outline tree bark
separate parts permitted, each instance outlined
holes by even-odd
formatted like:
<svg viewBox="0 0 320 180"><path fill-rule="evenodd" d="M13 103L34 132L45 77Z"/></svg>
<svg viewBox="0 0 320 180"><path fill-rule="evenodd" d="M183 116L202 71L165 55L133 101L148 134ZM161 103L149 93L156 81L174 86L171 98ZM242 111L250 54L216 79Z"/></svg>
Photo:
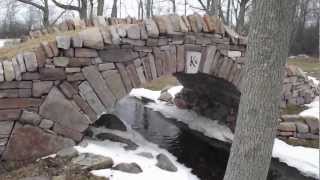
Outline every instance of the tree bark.
<svg viewBox="0 0 320 180"><path fill-rule="evenodd" d="M89 0L90 4L90 17L91 21L93 18L93 9L94 7L93 0Z"/></svg>
<svg viewBox="0 0 320 180"><path fill-rule="evenodd" d="M249 36L247 54L247 61L244 67L242 83L240 89L242 93L234 138L224 180L264 180L266 179L272 154L272 150L277 128L277 120L279 116L280 98L286 60L288 53L289 39L295 6L296 0L253 0L253 15L251 21L251 26Z"/></svg>
<svg viewBox="0 0 320 180"><path fill-rule="evenodd" d="M98 1L97 12L97 16L103 16L104 10L104 0L96 0Z"/></svg>
<svg viewBox="0 0 320 180"><path fill-rule="evenodd" d="M231 0L228 0L227 8L227 12L226 23L228 26L230 23L230 12L231 4Z"/></svg>
<svg viewBox="0 0 320 180"><path fill-rule="evenodd" d="M146 14L147 18L150 18L152 15L152 4L151 0L146 0Z"/></svg>
<svg viewBox="0 0 320 180"><path fill-rule="evenodd" d="M112 12L111 13L111 17L117 17L117 0L114 0L113 3Z"/></svg>
<svg viewBox="0 0 320 180"><path fill-rule="evenodd" d="M239 15L237 21L238 19L236 26L236 30L239 34L240 33L244 30L243 29L245 16L246 6L249 0L241 0L240 4L240 8Z"/></svg>

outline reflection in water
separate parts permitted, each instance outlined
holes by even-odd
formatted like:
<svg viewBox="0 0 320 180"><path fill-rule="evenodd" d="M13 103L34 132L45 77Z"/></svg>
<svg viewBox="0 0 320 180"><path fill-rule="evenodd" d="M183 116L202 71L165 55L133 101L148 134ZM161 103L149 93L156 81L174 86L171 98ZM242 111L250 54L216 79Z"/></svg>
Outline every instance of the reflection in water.
<svg viewBox="0 0 320 180"><path fill-rule="evenodd" d="M148 140L158 145L162 148L166 149L171 153L177 157L179 162L193 169L193 173L197 175L202 180L222 180L224 175L227 164L229 154L228 150L229 146L222 145L221 147L216 146L216 140L211 139L204 136L200 133L191 130L184 125L172 119L165 118L159 113L145 107L140 101L133 98L123 98L117 105L115 114L129 125L133 129L134 129L140 133ZM285 164L273 159L270 168L268 180L311 180L313 179L302 176L296 169L286 166Z"/></svg>

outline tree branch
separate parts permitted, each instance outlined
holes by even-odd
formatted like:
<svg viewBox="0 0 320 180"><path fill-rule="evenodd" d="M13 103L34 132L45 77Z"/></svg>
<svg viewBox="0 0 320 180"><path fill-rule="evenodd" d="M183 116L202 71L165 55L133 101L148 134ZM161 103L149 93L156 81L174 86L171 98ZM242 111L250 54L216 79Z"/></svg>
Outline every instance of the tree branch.
<svg viewBox="0 0 320 180"><path fill-rule="evenodd" d="M63 9L73 10L78 11L80 11L80 7L69 5L63 4L59 2L56 0L52 0L53 3L57 6Z"/></svg>
<svg viewBox="0 0 320 180"><path fill-rule="evenodd" d="M45 11L45 7L33 2L29 0L16 0L22 3L28 4L37 8L43 11Z"/></svg>

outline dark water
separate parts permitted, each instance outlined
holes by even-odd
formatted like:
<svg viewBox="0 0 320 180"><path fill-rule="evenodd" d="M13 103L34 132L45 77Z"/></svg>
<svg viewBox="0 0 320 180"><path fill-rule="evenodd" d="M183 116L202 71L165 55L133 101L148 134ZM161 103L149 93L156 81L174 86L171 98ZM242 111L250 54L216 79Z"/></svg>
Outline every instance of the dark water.
<svg viewBox="0 0 320 180"><path fill-rule="evenodd" d="M151 109L144 107L144 104L133 98L126 98L119 102L116 113L119 118L125 121L134 129L143 135L148 140L167 150L178 158L179 162L192 169L194 174L198 176L202 180L222 180L226 169L228 158L230 145L207 137L195 131L191 130L185 125L174 120L163 117L160 113L152 111ZM311 180L312 178L303 177L296 169L289 167L275 159L273 159L269 171L268 180Z"/></svg>

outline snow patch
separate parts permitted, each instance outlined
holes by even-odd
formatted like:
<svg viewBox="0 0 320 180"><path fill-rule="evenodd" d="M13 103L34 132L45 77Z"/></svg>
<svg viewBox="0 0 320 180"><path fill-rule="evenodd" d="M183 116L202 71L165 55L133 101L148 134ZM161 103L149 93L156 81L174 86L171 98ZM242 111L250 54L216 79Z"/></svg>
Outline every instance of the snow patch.
<svg viewBox="0 0 320 180"><path fill-rule="evenodd" d="M314 77L310 76L308 76L308 79L313 81L313 82L317 87L319 85L320 81Z"/></svg>
<svg viewBox="0 0 320 180"><path fill-rule="evenodd" d="M132 174L110 169L95 170L91 172L97 176L107 177L111 180L139 180L162 179L192 180L199 180L196 176L192 174L190 169L179 163L177 161L176 157L175 157L167 151L158 147L158 146L145 140L140 134L133 130L129 130L126 132L122 132L114 130L110 130L102 128L93 128L94 133L96 134L105 132L114 134L120 136L124 138L129 139L139 145L138 149L133 151L126 151L124 148L124 144L116 142L112 142L108 140L102 141L98 141L87 139L86 138L82 144L88 144L85 147L79 146L74 147L81 153L91 153L109 157L113 159L115 165L121 163L130 163L135 162L142 168L143 172L139 174ZM171 172L160 169L156 165L157 162L156 157L159 153L165 154L175 165L179 170L176 172ZM141 152L147 152L151 153L154 157L153 159L149 159L138 155L137 154Z"/></svg>
<svg viewBox="0 0 320 180"><path fill-rule="evenodd" d="M129 96L133 96L139 99L142 99L142 97L152 100L156 102L159 102L158 99L160 97L161 93L161 91L153 91L148 89L142 88L134 88L134 90L133 88L129 94Z"/></svg>
<svg viewBox="0 0 320 180"><path fill-rule="evenodd" d="M299 115L304 116L309 116L314 117L320 119L320 106L319 99L320 99L318 95L314 100L314 101L309 104L304 105L308 107L309 108L305 110L300 113Z"/></svg>
<svg viewBox="0 0 320 180"><path fill-rule="evenodd" d="M289 166L297 168L297 169L305 175L308 176L319 179L319 149L303 147L299 146L293 146L289 145L282 141L278 139L275 139L274 144L272 155L274 158L278 158L280 161L285 163Z"/></svg>

